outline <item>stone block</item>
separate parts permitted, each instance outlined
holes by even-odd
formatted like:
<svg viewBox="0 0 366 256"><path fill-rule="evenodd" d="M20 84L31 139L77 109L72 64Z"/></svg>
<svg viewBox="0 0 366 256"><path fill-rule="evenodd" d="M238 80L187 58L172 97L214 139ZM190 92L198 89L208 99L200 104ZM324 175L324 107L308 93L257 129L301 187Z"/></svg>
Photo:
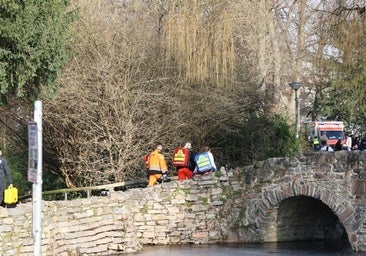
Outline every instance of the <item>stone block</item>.
<svg viewBox="0 0 366 256"><path fill-rule="evenodd" d="M199 197L198 198L198 194L192 194L194 193L187 195L186 199L185 200L189 202L196 202L197 201Z"/></svg>
<svg viewBox="0 0 366 256"><path fill-rule="evenodd" d="M216 200L212 202L211 205L214 206L220 206L224 205L224 202L222 201Z"/></svg>
<svg viewBox="0 0 366 256"><path fill-rule="evenodd" d="M169 214L174 214L174 215L179 213L180 211L180 209L178 207L174 206L169 206L167 209Z"/></svg>
<svg viewBox="0 0 366 256"><path fill-rule="evenodd" d="M352 180L351 187L351 193L354 195L365 195L366 193L366 180Z"/></svg>
<svg viewBox="0 0 366 256"><path fill-rule="evenodd" d="M3 218L3 222L2 225L12 225L14 223L14 219L13 218L5 217L7 218Z"/></svg>
<svg viewBox="0 0 366 256"><path fill-rule="evenodd" d="M166 220L166 214L157 214L153 215L152 219L155 221Z"/></svg>
<svg viewBox="0 0 366 256"><path fill-rule="evenodd" d="M6 208L0 207L0 218L5 218L9 216L8 211Z"/></svg>
<svg viewBox="0 0 366 256"><path fill-rule="evenodd" d="M209 232L207 231L201 231L197 232L192 232L192 237L196 239L207 239L209 236Z"/></svg>
<svg viewBox="0 0 366 256"><path fill-rule="evenodd" d="M179 205L184 204L186 203L186 198L182 198L178 199L172 199L171 202L172 205ZM188 202L189 200L189 199L187 200Z"/></svg>
<svg viewBox="0 0 366 256"><path fill-rule="evenodd" d="M142 237L145 238L155 238L156 235L155 232L143 232L143 233Z"/></svg>

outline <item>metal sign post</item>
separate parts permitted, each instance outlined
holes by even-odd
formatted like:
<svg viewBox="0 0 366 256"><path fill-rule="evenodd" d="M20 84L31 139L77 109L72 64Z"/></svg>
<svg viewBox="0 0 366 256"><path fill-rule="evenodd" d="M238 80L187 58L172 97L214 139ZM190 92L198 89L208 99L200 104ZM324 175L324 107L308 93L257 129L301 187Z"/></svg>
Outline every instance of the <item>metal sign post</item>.
<svg viewBox="0 0 366 256"><path fill-rule="evenodd" d="M28 128L29 149L28 170L28 180L33 182L32 191L33 217L33 225L34 247L34 256L41 256L41 246L42 224L41 216L42 208L42 144L42 101L35 101L34 119L34 123L29 123Z"/></svg>

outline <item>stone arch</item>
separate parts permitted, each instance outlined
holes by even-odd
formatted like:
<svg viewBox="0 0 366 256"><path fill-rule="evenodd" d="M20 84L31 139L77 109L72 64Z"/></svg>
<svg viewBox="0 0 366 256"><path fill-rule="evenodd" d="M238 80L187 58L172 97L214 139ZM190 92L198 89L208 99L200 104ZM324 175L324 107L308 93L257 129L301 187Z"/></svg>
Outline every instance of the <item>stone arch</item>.
<svg viewBox="0 0 366 256"><path fill-rule="evenodd" d="M343 186L334 182L317 180L302 177L301 174L297 176L291 177L282 183L263 186L257 199L253 199L248 205L247 212L247 218L246 223L248 242L274 242L279 241L277 229L278 212L281 202L289 198L296 197L303 197L312 198L315 200L319 200L330 209L333 214L338 217L346 232L351 246L355 249L356 236L353 232L351 226L355 218L355 213L349 199L349 191Z"/></svg>
<svg viewBox="0 0 366 256"><path fill-rule="evenodd" d="M319 199L303 195L299 196L295 196L284 199L279 206L276 225L276 229L277 241L281 242L290 241L328 240L334 240L346 238L346 232L344 226L330 208Z"/></svg>

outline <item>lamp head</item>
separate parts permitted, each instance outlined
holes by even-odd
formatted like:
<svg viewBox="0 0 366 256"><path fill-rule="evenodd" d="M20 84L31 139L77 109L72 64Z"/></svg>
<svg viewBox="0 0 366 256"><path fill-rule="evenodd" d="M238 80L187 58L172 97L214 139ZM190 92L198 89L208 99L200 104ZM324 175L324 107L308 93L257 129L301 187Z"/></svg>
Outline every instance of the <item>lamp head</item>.
<svg viewBox="0 0 366 256"><path fill-rule="evenodd" d="M291 88L295 90L296 91L300 88L302 87L303 83L301 82L290 82L289 84Z"/></svg>

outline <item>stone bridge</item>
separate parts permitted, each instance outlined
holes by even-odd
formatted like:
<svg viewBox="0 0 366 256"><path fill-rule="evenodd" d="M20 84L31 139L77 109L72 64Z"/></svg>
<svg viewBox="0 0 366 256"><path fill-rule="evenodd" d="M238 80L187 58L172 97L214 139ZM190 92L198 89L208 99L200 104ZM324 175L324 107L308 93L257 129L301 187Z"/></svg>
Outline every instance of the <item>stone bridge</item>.
<svg viewBox="0 0 366 256"><path fill-rule="evenodd" d="M221 169L222 173L197 176L193 179L181 182L175 181L148 188L133 189L126 191L110 191L107 196L86 198L69 201L43 201L42 255L114 255L135 252L148 245L265 242L336 239L347 238L354 251L366 251L366 151L358 151L350 152L342 151L333 153L321 152L289 158L272 158L246 167L229 170ZM0 208L0 255L33 255L32 214L32 203L24 203L8 209Z"/></svg>

